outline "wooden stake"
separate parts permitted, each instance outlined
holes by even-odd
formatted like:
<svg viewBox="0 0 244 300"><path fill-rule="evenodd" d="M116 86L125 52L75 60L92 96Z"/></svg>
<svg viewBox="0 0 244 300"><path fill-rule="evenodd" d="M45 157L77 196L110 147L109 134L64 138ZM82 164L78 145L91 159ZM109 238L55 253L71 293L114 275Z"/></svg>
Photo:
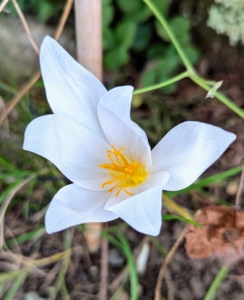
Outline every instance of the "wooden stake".
<svg viewBox="0 0 244 300"><path fill-rule="evenodd" d="M75 0L75 8L76 30L77 56L79 63L87 69L97 77L102 82L102 5L101 0ZM86 231L85 236L88 248L91 252L95 252L99 249L100 243L100 234L102 227L102 223L90 223L86 225Z"/></svg>
<svg viewBox="0 0 244 300"><path fill-rule="evenodd" d="M101 5L101 0L76 0L75 3L76 25L77 58L79 63L91 72L102 82L102 23L101 14L102 10Z"/></svg>

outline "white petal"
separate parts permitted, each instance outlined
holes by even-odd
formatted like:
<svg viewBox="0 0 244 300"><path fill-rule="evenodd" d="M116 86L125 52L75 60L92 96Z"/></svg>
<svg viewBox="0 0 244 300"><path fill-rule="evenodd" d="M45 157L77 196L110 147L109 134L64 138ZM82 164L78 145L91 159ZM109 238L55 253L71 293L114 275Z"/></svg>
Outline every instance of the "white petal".
<svg viewBox="0 0 244 300"><path fill-rule="evenodd" d="M123 150L123 154L132 161L136 161L145 166L147 170L150 170L152 165L151 158L151 152L148 147L145 143L143 139L124 121L116 116L112 111L103 106L99 106L98 109L99 120L105 135L110 145L114 146L118 149L125 147L125 150Z"/></svg>
<svg viewBox="0 0 244 300"><path fill-rule="evenodd" d="M98 167L107 160L106 151L111 147L103 140L94 134L77 122L63 115L48 115L36 119L29 124L26 130L23 149L36 153L46 158L56 165L65 176L75 183L86 188L96 190L101 190L102 183L110 178L108 172Z"/></svg>
<svg viewBox="0 0 244 300"><path fill-rule="evenodd" d="M91 222L104 222L113 220L118 218L114 213L107 211L103 208L108 197L108 192L100 192L87 190L74 184L71 184L60 189L58 193L54 197L48 208L45 218L45 224L47 232L51 233L59 231L75 225Z"/></svg>
<svg viewBox="0 0 244 300"><path fill-rule="evenodd" d="M140 193L135 196L130 197L119 203L108 208L107 206L109 199L107 202L105 208L106 209L114 213L125 221L131 226L138 231L142 233L151 235L155 236L159 234L162 222L161 210L162 208L162 191L161 187L156 187Z"/></svg>
<svg viewBox="0 0 244 300"><path fill-rule="evenodd" d="M40 52L40 59L41 69L46 91L48 101L52 109L55 114L64 114L74 119L96 133L101 131L97 116L96 108L99 102L100 98L107 91L97 78L75 61L56 41L49 37L46 37L42 44Z"/></svg>
<svg viewBox="0 0 244 300"><path fill-rule="evenodd" d="M175 127L161 140L152 151L153 169L155 171L164 170L170 174L170 178L164 189L170 191L179 190L185 188L194 182L210 165L214 163L233 141L235 140L236 136L232 133L225 131L218 127L198 122L185 122Z"/></svg>
<svg viewBox="0 0 244 300"><path fill-rule="evenodd" d="M163 171L153 172L152 170L151 174L149 174L145 181L145 182L142 183L143 189L144 190L146 190L155 187L160 187L161 189L165 189L164 188L168 182L170 177L170 174L167 172Z"/></svg>
<svg viewBox="0 0 244 300"><path fill-rule="evenodd" d="M136 123L132 121L130 116L131 110L131 104L133 93L133 89L135 89L131 86L124 86L120 87L116 87L109 91L101 97L98 107L103 106L112 111L116 116L120 118L130 126L144 141L146 146L150 149L150 147L146 134Z"/></svg>

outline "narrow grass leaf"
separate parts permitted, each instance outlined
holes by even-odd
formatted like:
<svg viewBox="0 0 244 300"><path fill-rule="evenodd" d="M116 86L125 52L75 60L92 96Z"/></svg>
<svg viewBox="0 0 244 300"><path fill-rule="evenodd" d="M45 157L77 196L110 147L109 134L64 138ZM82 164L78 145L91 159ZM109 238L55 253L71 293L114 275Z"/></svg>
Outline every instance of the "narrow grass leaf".
<svg viewBox="0 0 244 300"><path fill-rule="evenodd" d="M187 193L193 190L213 184L214 184L228 178L238 174L241 173L241 166L239 166L228 170L211 176L198 180L198 181L187 188L177 191L169 192L165 192L164 196L165 195L167 195L169 197L173 197Z"/></svg>
<svg viewBox="0 0 244 300"><path fill-rule="evenodd" d="M19 244L35 239L39 238L40 237L46 233L45 229L42 225L40 228L38 228L26 233L14 238L7 241L6 244L9 247L11 247L15 245L17 241L18 245Z"/></svg>
<svg viewBox="0 0 244 300"><path fill-rule="evenodd" d="M217 291L219 287L223 281L226 276L228 272L229 271L227 266L222 266L214 280L211 285L209 289L204 298L204 300L213 300L215 298L216 294Z"/></svg>
<svg viewBox="0 0 244 300"><path fill-rule="evenodd" d="M18 291L20 287L24 282L29 272L25 270L21 273L20 274L12 284L11 287L7 293L4 298L6 300L11 300L15 299L15 296Z"/></svg>
<svg viewBox="0 0 244 300"><path fill-rule="evenodd" d="M163 220L168 221L178 220L181 221L191 224L198 227L203 227L202 225L196 222L191 219L189 219L175 215L169 214L164 214L162 217Z"/></svg>
<svg viewBox="0 0 244 300"><path fill-rule="evenodd" d="M139 299L138 290L138 277L135 263L132 251L129 244L127 240L122 233L118 230L116 230L116 232L117 236L121 243L123 247L123 251L127 260L128 265L129 269L130 278L131 288L131 300L135 300Z"/></svg>

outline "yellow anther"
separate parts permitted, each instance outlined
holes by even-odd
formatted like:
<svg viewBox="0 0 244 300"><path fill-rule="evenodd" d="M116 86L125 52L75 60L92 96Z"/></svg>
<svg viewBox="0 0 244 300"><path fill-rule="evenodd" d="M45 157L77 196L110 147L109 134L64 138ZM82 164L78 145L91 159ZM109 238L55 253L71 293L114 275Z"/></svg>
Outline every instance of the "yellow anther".
<svg viewBox="0 0 244 300"><path fill-rule="evenodd" d="M110 163L100 164L99 167L105 169L110 170L109 174L113 178L103 183L101 187L103 188L107 185L115 184L107 191L112 192L117 188L116 196L118 196L122 190L131 197L134 194L126 190L128 188L134 187L142 183L146 178L148 174L147 173L144 166L137 162L136 161L132 162L125 157L123 153L120 152L126 148L124 147L117 150L112 144L111 146L113 150L107 150L107 155L109 159Z"/></svg>

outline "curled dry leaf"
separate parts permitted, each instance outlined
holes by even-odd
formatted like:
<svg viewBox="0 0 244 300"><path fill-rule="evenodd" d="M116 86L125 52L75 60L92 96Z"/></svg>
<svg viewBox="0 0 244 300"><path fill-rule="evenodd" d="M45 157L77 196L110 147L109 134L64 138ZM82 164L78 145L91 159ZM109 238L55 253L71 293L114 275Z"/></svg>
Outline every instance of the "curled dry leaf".
<svg viewBox="0 0 244 300"><path fill-rule="evenodd" d="M244 213L238 209L225 207L224 206L210 205L199 210L195 216L194 220L204 226L202 227L197 227L193 225L189 225L188 229L185 236L186 240L185 248L188 256L194 258L206 258L212 255L224 261L224 263L230 265L244 257L244 253L243 249L244 243Z"/></svg>

